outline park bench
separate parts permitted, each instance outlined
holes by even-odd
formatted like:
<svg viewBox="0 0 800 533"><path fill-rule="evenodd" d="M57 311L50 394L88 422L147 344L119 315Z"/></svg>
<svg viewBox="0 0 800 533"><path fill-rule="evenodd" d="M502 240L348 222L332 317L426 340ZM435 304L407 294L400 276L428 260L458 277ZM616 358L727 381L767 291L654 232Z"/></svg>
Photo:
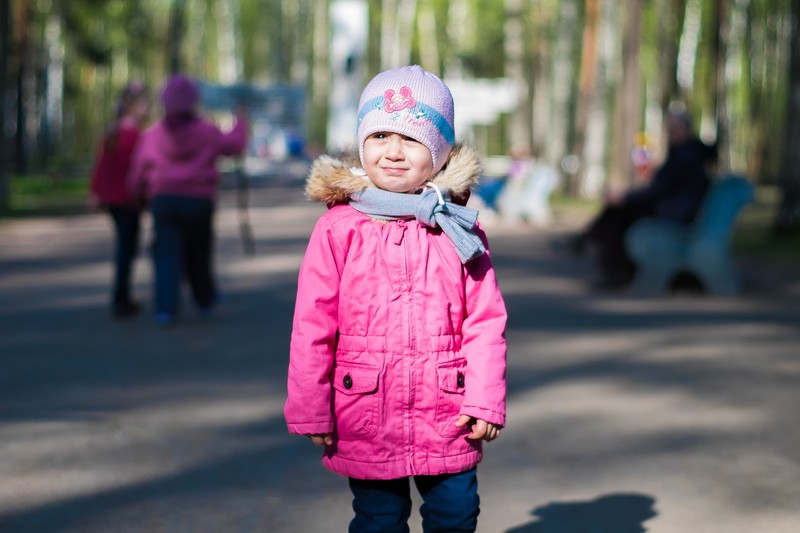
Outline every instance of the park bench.
<svg viewBox="0 0 800 533"><path fill-rule="evenodd" d="M753 200L753 186L745 178L729 175L715 180L707 194L696 219L687 225L661 219L649 218L638 221L630 229L626 237L626 249L636 265L636 272L632 287L635 292L641 294L662 294L669 289L679 274L690 274L700 282L707 293L718 295L734 295L740 291L740 281L731 259L729 241L735 221L742 208Z"/></svg>
<svg viewBox="0 0 800 533"><path fill-rule="evenodd" d="M558 183L558 175L552 167L534 160L529 168L527 175L516 181L506 179L501 190L497 194L495 201L495 207L503 218L511 223L524 220L540 227L545 227L552 222L553 216L550 204L550 196ZM508 168L510 160L506 164L506 174L508 174Z"/></svg>

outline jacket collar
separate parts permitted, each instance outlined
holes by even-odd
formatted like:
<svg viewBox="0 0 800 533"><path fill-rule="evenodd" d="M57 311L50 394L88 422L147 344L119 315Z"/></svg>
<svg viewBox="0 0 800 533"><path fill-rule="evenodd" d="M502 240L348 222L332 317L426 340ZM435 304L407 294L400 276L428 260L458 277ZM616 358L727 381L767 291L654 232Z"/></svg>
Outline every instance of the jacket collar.
<svg viewBox="0 0 800 533"><path fill-rule="evenodd" d="M366 177L358 159L357 153L349 153L340 158L323 155L314 161L307 179L305 193L310 200L323 202L329 206L348 202L351 195L373 185ZM476 184L482 170L481 163L474 149L458 142L453 148L446 164L434 177L431 181L440 188L449 190L454 197L464 197L469 191L470 187Z"/></svg>

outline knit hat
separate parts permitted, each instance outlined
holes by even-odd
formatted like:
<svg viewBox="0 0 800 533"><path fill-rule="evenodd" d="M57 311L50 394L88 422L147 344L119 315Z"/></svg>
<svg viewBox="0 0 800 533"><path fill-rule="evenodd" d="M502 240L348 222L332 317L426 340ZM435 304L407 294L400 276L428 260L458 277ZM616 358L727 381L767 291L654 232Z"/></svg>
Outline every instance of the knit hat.
<svg viewBox="0 0 800 533"><path fill-rule="evenodd" d="M195 81L185 75L179 74L175 74L168 79L161 91L161 99L164 110L167 114L188 112L194 109L199 100L199 90Z"/></svg>
<svg viewBox="0 0 800 533"><path fill-rule="evenodd" d="M357 140L361 159L363 164L364 143L367 137L377 132L391 132L407 136L421 143L428 148L432 156L434 174L444 166L454 143L454 125L453 99L449 89L440 78L416 65L387 70L377 75L367 84L361 96L357 124Z"/></svg>

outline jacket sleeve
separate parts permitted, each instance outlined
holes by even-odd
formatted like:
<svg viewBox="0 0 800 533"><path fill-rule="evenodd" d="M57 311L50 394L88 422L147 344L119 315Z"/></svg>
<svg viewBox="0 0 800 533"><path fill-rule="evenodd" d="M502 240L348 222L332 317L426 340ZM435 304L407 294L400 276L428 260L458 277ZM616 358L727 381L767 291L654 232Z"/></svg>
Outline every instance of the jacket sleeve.
<svg viewBox="0 0 800 533"><path fill-rule="evenodd" d="M148 155L149 135L145 132L139 136L138 142L135 145L132 150L130 163L127 175L127 184L128 190L134 200L140 200L149 197L148 182L148 173L150 165Z"/></svg>
<svg viewBox="0 0 800 533"><path fill-rule="evenodd" d="M505 331L507 316L505 305L497 283L485 235L481 229L477 230L487 248L487 252L466 264L466 316L462 326L462 352L467 360L465 395L461 409L461 413L505 427L506 365L506 348Z"/></svg>
<svg viewBox="0 0 800 533"><path fill-rule="evenodd" d="M248 136L248 122L243 118L237 117L233 128L229 131L221 134L219 141L219 152L221 155L230 156L243 152L247 144Z"/></svg>
<svg viewBox="0 0 800 533"><path fill-rule="evenodd" d="M299 434L319 434L333 432L334 424L332 415L330 374L333 364L338 325L339 289L344 254L334 238L331 224L323 217L318 222L311 236L299 273L297 294L291 341L287 388L288 396L283 410L289 432Z"/></svg>

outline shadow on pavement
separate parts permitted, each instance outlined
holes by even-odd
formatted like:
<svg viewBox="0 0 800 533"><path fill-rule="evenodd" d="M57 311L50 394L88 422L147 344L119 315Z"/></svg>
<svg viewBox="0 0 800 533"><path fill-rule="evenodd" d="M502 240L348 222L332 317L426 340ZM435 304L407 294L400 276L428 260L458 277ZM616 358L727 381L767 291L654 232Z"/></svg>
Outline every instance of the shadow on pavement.
<svg viewBox="0 0 800 533"><path fill-rule="evenodd" d="M531 514L536 517L535 521L505 531L508 533L641 533L647 530L642 523L658 515L653 508L655 501L651 496L636 494L611 494L599 497L591 501L565 502L554 502L534 509Z"/></svg>

